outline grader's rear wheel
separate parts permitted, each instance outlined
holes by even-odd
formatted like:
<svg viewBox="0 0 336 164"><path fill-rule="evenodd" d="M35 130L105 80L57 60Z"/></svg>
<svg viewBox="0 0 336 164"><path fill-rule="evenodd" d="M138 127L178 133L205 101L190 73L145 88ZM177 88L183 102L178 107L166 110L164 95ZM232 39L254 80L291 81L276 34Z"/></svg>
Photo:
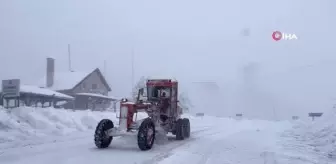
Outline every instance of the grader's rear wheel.
<svg viewBox="0 0 336 164"><path fill-rule="evenodd" d="M184 119L178 119L176 123L176 140L184 140L185 136L185 124L183 120Z"/></svg>
<svg viewBox="0 0 336 164"><path fill-rule="evenodd" d="M183 118L184 126L185 126L184 130L184 134L185 138L189 138L190 136L190 122L188 118Z"/></svg>
<svg viewBox="0 0 336 164"><path fill-rule="evenodd" d="M110 144L113 138L112 136L107 136L109 135L105 132L108 130L115 127L112 121L108 119L102 119L98 124L95 131L94 139L95 145L99 148L107 148Z"/></svg>
<svg viewBox="0 0 336 164"><path fill-rule="evenodd" d="M149 118L146 118L141 124L138 131L138 138L137 136L138 142L138 147L143 151L151 149L154 143L155 137L155 126L153 121Z"/></svg>

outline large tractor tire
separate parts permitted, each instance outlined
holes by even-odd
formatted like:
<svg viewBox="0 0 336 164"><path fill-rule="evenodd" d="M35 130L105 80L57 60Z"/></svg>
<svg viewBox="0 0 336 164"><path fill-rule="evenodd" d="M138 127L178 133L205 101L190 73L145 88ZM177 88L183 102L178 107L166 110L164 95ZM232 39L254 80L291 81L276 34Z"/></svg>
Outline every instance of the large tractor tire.
<svg viewBox="0 0 336 164"><path fill-rule="evenodd" d="M183 120L185 128L184 129L184 134L185 138L189 138L190 136L190 122L188 118L184 118Z"/></svg>
<svg viewBox="0 0 336 164"><path fill-rule="evenodd" d="M183 119L178 119L176 123L176 127L175 125L176 131L176 140L184 140L185 136L185 127Z"/></svg>
<svg viewBox="0 0 336 164"><path fill-rule="evenodd" d="M150 118L146 118L141 124L138 131L137 142L138 140L138 147L141 149L139 150L145 151L151 149L154 143L155 137L155 127L154 123Z"/></svg>
<svg viewBox="0 0 336 164"><path fill-rule="evenodd" d="M107 148L110 144L113 138L112 136L107 136L109 135L105 132L108 130L115 127L112 121L108 119L102 119L98 124L95 131L94 139L95 145L99 148Z"/></svg>

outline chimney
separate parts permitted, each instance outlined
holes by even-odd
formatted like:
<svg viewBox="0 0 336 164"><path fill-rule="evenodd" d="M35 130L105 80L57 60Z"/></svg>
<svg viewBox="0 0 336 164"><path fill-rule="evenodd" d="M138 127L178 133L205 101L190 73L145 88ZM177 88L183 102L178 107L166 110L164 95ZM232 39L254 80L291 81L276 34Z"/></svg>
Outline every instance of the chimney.
<svg viewBox="0 0 336 164"><path fill-rule="evenodd" d="M47 62L46 75L46 87L52 87L54 82L54 59L52 58L47 58Z"/></svg>

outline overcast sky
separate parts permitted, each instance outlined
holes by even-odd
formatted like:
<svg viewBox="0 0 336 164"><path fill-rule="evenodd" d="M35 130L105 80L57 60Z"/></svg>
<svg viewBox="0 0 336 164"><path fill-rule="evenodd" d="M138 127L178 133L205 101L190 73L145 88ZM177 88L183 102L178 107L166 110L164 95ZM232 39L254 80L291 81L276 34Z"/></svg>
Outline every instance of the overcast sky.
<svg viewBox="0 0 336 164"><path fill-rule="evenodd" d="M334 31L336 27L336 5L336 0L284 0L280 1L268 0L135 0L118 1L114 0L56 0L52 1L40 0L0 0L0 79L13 78L21 78L25 83L32 84L45 75L45 57L52 57L56 59L56 71L66 71L68 67L67 44L71 44L72 66L75 71L90 71L97 67L103 69L104 59L107 64L106 75L115 95L122 96L128 94L131 88L131 55L133 49L135 58L135 78L142 76L173 76L186 85L193 81L215 81L223 90L221 94L226 94L226 102L230 98L242 103L241 98L232 98L233 96L246 95L242 88L246 87L242 79L242 68L250 62L258 63L258 72L254 79L255 83L250 94L260 99L255 100L259 106L270 97L277 103L278 116L288 117L290 111L294 111L298 114L316 110L324 110L332 104L331 99L336 98L336 80L335 76L336 64L336 35ZM270 36L275 30L298 35L299 40L274 42ZM252 111L241 106L252 114L259 108L260 113L265 113L261 108L267 111L269 107L255 107ZM226 109L235 114L236 105L230 105Z"/></svg>

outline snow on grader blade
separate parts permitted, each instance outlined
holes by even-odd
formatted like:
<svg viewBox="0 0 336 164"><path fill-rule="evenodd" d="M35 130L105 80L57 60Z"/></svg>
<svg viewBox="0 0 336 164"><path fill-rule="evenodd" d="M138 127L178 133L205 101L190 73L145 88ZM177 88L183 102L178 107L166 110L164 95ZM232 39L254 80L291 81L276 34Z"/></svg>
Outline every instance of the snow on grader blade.
<svg viewBox="0 0 336 164"><path fill-rule="evenodd" d="M126 99L123 99L120 103L119 126L116 126L110 119L104 119L99 122L96 128L94 138L95 145L99 148L107 148L110 144L115 136L137 135L137 141L139 149L144 151L152 148L154 141L165 137L169 132L176 136L176 140L183 140L190 137L190 121L186 118L181 118L182 110L178 105L178 82L170 79L151 79L146 81L146 96L144 94L144 88L139 89L138 96L136 102L130 102ZM137 115L138 112L145 112L149 115L147 118L140 120L133 119L134 115ZM148 98L146 101L140 100L140 96L144 96Z"/></svg>

